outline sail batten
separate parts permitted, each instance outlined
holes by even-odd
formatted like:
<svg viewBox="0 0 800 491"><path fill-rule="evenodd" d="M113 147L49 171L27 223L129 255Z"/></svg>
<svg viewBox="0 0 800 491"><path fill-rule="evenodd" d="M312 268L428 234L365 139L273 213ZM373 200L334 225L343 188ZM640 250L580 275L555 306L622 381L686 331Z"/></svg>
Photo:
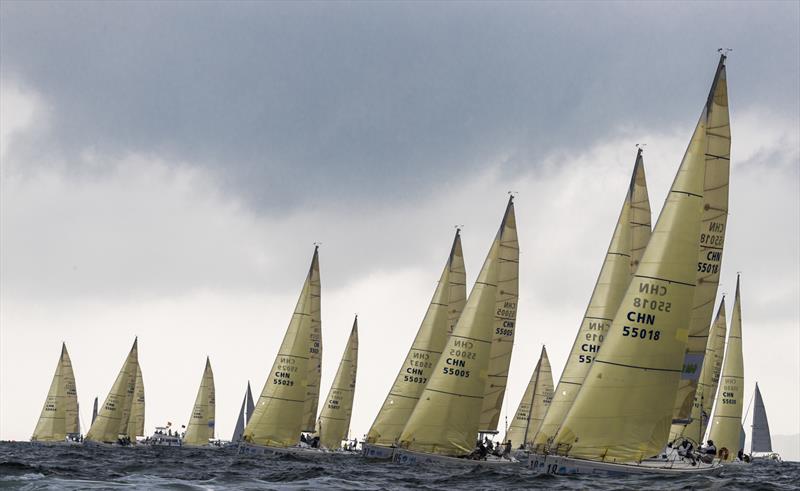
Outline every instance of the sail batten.
<svg viewBox="0 0 800 491"><path fill-rule="evenodd" d="M367 442L386 446L395 445L410 416L441 355L466 302L466 276L461 241L460 230L456 230L447 260L430 303L413 342L392 386L367 435Z"/></svg>
<svg viewBox="0 0 800 491"><path fill-rule="evenodd" d="M601 268L592 295L572 346L569 357L544 418L533 440L535 445L548 445L556 434L574 401L590 367L600 350L625 292L639 264L651 234L651 214L641 147L637 152L629 186Z"/></svg>
<svg viewBox="0 0 800 491"><path fill-rule="evenodd" d="M463 310L443 350L446 355L439 357L434 370L400 436L400 446L416 451L452 456L466 455L473 450L478 431L484 429L487 414L494 418L494 412L499 410L495 400L505 389L505 382L491 386L489 375L504 376L508 369L491 362L493 352L500 360L510 356L510 350L494 349L500 342L494 337L497 333L507 336L509 348L512 343L517 304L518 251L513 199L510 197L502 222Z"/></svg>
<svg viewBox="0 0 800 491"><path fill-rule="evenodd" d="M356 317L332 385L319 416L317 427L320 438L320 445L325 448L332 449L339 449L342 441L348 437L357 375L358 345L358 325Z"/></svg>

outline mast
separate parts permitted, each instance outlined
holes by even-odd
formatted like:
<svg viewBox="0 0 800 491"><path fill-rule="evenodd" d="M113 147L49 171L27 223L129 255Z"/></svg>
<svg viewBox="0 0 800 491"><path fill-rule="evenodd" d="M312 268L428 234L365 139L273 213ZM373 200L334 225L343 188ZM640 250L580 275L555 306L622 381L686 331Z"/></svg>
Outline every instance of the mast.
<svg viewBox="0 0 800 491"><path fill-rule="evenodd" d="M430 303L413 342L392 386L367 435L367 442L385 446L395 445L430 377L449 338L458 320L466 302L466 276L460 232L457 228L447 260Z"/></svg>

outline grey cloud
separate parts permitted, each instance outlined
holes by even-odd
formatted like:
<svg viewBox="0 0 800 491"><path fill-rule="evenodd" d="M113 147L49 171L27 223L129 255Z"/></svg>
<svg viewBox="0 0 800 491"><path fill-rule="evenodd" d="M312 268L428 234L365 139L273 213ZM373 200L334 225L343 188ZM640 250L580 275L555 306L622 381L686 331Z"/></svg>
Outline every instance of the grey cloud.
<svg viewBox="0 0 800 491"><path fill-rule="evenodd" d="M797 3L529 3L486 4L470 3L152 3L2 2L0 38L3 77L18 77L43 95L53 112L49 129L10 149L40 162L58 158L75 163L86 147L111 156L140 151L211 168L228 189L262 210L331 200L390 199L426 194L455 173L474 170L501 156L508 169L531 168L542 155L563 147L584 146L610 135L617 127L658 127L695 119L712 76L717 46L733 46L731 86L735 108L765 104L777 113L797 115L798 60L800 56Z"/></svg>

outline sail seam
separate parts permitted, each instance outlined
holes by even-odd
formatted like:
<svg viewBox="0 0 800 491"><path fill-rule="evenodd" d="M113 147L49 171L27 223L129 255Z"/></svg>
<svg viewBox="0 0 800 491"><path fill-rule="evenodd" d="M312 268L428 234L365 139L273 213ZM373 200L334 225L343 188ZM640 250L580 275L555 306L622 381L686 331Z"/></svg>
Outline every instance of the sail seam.
<svg viewBox="0 0 800 491"><path fill-rule="evenodd" d="M461 397L465 397L477 399L483 399L483 396L474 396L465 394L461 394L452 392L438 390L430 388L426 388L425 390L428 390L434 392Z"/></svg>
<svg viewBox="0 0 800 491"><path fill-rule="evenodd" d="M687 283L663 278L641 275L635 274L637 275L633 275L640 278L654 279L655 280L664 281L670 283L678 284L686 286L694 287L697 285L689 283Z"/></svg>
<svg viewBox="0 0 800 491"><path fill-rule="evenodd" d="M655 368L651 367L645 367L618 363L610 362L598 359L594 359L596 363L602 363L622 367L638 369L656 371L682 373L682 369Z"/></svg>

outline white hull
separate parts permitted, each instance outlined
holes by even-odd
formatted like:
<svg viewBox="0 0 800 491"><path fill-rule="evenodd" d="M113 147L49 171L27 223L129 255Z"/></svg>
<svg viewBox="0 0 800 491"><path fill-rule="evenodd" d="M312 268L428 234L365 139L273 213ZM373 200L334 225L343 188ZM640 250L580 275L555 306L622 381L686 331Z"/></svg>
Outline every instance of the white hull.
<svg viewBox="0 0 800 491"><path fill-rule="evenodd" d="M362 456L366 458L373 459L387 460L392 458L394 454L395 448L393 447L389 447L372 444L362 443Z"/></svg>
<svg viewBox="0 0 800 491"><path fill-rule="evenodd" d="M466 467L490 467L510 465L517 463L517 460L509 460L493 457L487 460L477 460L440 455L413 451L398 448L394 449L393 462L410 465L439 464L454 465Z"/></svg>
<svg viewBox="0 0 800 491"><path fill-rule="evenodd" d="M528 466L536 473L562 475L585 474L612 476L639 474L677 475L694 474L717 474L722 468L718 463L710 464L698 464L694 466L688 463L678 462L645 461L641 463L618 463L602 462L550 455L543 455L531 454L528 461Z"/></svg>
<svg viewBox="0 0 800 491"><path fill-rule="evenodd" d="M245 454L270 456L293 455L313 456L334 455L357 455L357 452L350 452L342 450L332 450L317 448L295 446L289 447L278 447L257 445L249 443L238 443L238 454Z"/></svg>

